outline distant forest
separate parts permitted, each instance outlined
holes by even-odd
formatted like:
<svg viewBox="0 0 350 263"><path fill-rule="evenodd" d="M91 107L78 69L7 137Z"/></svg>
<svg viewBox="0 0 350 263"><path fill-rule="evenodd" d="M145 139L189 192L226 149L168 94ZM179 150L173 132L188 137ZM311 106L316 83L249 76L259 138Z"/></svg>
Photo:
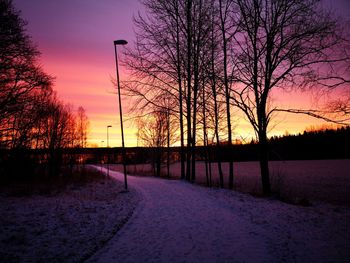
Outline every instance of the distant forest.
<svg viewBox="0 0 350 263"><path fill-rule="evenodd" d="M269 140L270 144L270 159L278 160L279 159L287 160L292 159L339 159L350 158L350 126L346 126L338 129L328 129L317 131L305 131L304 133L296 135L291 135L280 137L273 137Z"/></svg>
<svg viewBox="0 0 350 263"><path fill-rule="evenodd" d="M328 129L313 131L305 131L296 135L273 136L269 140L269 160L294 160L327 159L345 159L350 158L350 126L347 126L336 129ZM259 160L257 142L253 141L250 144L234 145L232 154L233 160L240 161Z"/></svg>

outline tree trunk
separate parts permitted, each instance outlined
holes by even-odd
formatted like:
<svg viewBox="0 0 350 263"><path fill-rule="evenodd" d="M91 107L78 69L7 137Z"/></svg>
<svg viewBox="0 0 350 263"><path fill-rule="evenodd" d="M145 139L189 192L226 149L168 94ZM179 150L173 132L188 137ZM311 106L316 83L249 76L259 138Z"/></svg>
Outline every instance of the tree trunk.
<svg viewBox="0 0 350 263"><path fill-rule="evenodd" d="M215 63L214 44L212 44L211 53L211 61L212 89L214 105L214 109L215 125L214 130L216 138L216 156L218 167L220 186L222 189L224 186L223 174L222 170L221 161L220 141L218 129L219 129L219 122L218 117L219 119L218 106L217 98L216 83L216 75L214 63ZM214 21L212 21L211 35L212 41L213 43L215 38L214 35L214 31L213 24L214 26Z"/></svg>
<svg viewBox="0 0 350 263"><path fill-rule="evenodd" d="M205 93L205 82L203 78L202 89L202 106L203 124L203 140L205 164L205 168L206 182L208 187L210 187L209 177L208 154L208 147L207 132L206 115L205 98L206 100Z"/></svg>
<svg viewBox="0 0 350 263"><path fill-rule="evenodd" d="M218 126L218 117L219 119L218 112L217 99L216 90L216 86L214 83L213 88L213 95L214 103L215 125L214 130L215 128L216 146L216 156L218 167L219 176L220 186L222 189L224 186L224 182L222 169L221 156L221 148L219 135Z"/></svg>
<svg viewBox="0 0 350 263"><path fill-rule="evenodd" d="M208 158L209 174L209 185L211 188L212 184L212 166L211 151L211 147L208 147L208 137L207 139L208 154Z"/></svg>
<svg viewBox="0 0 350 263"><path fill-rule="evenodd" d="M167 111L167 176L169 179L170 175L170 115L169 102L168 100Z"/></svg>
<svg viewBox="0 0 350 263"><path fill-rule="evenodd" d="M196 115L197 117L196 106L197 108L196 98L194 98L193 118L193 127L191 149L192 161L191 178L191 182L195 182L196 176L196 138ZM194 97L196 96L195 94Z"/></svg>
<svg viewBox="0 0 350 263"><path fill-rule="evenodd" d="M195 183L196 175L196 132L197 125L196 127L197 121L197 107L199 87L199 70L200 56L201 42L200 40L202 32L202 25L200 21L199 23L196 34L194 34L194 43L193 66L194 79L193 90L193 116L192 149L192 168L191 181ZM198 12L202 12L202 9L201 2L200 0L199 8Z"/></svg>
<svg viewBox="0 0 350 263"><path fill-rule="evenodd" d="M271 194L271 190L269 174L268 157L268 144L266 132L267 131L263 130L259 132L259 144L260 164L262 186L263 194L267 196Z"/></svg>
<svg viewBox="0 0 350 263"><path fill-rule="evenodd" d="M187 106L187 133L187 145L186 168L186 180L190 181L191 177L191 159L192 155L191 148L192 141L191 130L191 94L192 84L191 86L192 78L192 0L187 0L186 7L187 29Z"/></svg>
<svg viewBox="0 0 350 263"><path fill-rule="evenodd" d="M232 148L232 130L231 123L230 102L230 96L228 79L227 58L227 42L226 33L225 22L226 12L224 17L224 14L223 16L222 4L222 0L219 0L220 12L221 32L223 44L223 55L224 77L225 95L226 105L227 121L228 137L229 159L229 188L232 189L233 187L234 180L233 169L233 163L231 154Z"/></svg>
<svg viewBox="0 0 350 263"><path fill-rule="evenodd" d="M181 74L180 47L180 30L179 19L180 15L179 14L178 5L176 5L176 49L177 69L178 86L179 96L179 109L180 131L180 144L181 148L180 152L181 172L181 179L185 179L185 158L184 139L184 132L183 111L183 100L182 79Z"/></svg>
<svg viewBox="0 0 350 263"><path fill-rule="evenodd" d="M161 153L162 155L160 147L157 147L157 161L156 159L157 167L157 177L160 177L161 175Z"/></svg>

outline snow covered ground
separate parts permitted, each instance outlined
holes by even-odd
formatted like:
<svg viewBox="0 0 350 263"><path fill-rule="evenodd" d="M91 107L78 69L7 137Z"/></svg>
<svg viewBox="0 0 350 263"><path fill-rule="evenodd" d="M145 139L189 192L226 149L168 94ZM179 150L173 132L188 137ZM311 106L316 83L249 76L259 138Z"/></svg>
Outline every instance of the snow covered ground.
<svg viewBox="0 0 350 263"><path fill-rule="evenodd" d="M81 262L92 255L108 241L129 218L139 199L139 195L133 191L122 193L124 185L113 180L106 180L91 183L82 187L76 187L59 194L48 196L38 195L17 197L0 194L0 262Z"/></svg>
<svg viewBox="0 0 350 263"><path fill-rule="evenodd" d="M0 195L0 262L183 262L350 262L350 207L314 202L308 207L297 206L284 203L272 198L257 198L250 195L222 189L207 188L177 180L167 180L148 177L128 176L129 192L123 193L123 184L112 180L90 184L86 187L70 189L64 193L52 196L38 196L16 197ZM111 171L110 175L123 183L123 177L120 173Z"/></svg>
<svg viewBox="0 0 350 263"><path fill-rule="evenodd" d="M350 256L350 207L316 203L309 207L296 206L284 203L274 199L256 198L249 195L221 189L211 189L189 184L183 181L129 176L129 185L142 194L142 199L131 218L124 226L106 245L91 258L87 262L349 262ZM112 176L122 181L123 176L117 172L109 172Z"/></svg>

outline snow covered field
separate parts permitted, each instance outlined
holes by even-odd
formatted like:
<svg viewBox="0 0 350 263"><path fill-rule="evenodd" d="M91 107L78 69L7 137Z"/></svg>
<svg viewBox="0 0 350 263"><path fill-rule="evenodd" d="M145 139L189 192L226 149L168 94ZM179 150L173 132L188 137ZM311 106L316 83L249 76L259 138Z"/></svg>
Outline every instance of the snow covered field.
<svg viewBox="0 0 350 263"><path fill-rule="evenodd" d="M80 262L89 257L105 244L129 218L139 199L138 195L133 191L126 193L121 193L124 185L113 180L107 180L88 184L83 187L70 189L57 195L47 196L40 195L19 197L0 195L0 262Z"/></svg>
<svg viewBox="0 0 350 263"><path fill-rule="evenodd" d="M316 160L294 161L273 161L269 162L271 181L273 191L278 193L281 197L287 200L296 199L319 200L333 203L350 205L350 159L344 159L342 160ZM258 162L234 162L234 178L237 190L257 194L261 193L261 186L259 164ZM206 184L205 167L204 162L197 162L196 166L197 170L196 178L196 182L202 184ZM131 173L141 175L147 172L150 173L151 168L149 164L144 165L131 165L127 168ZM173 163L170 168L170 173L173 178L180 178L180 163ZM219 179L217 169L217 163L212 163L212 181L214 186L219 186ZM224 174L225 186L228 182L228 163L222 163ZM115 166L115 170L122 171L121 166ZM163 173L166 174L166 168L163 168Z"/></svg>

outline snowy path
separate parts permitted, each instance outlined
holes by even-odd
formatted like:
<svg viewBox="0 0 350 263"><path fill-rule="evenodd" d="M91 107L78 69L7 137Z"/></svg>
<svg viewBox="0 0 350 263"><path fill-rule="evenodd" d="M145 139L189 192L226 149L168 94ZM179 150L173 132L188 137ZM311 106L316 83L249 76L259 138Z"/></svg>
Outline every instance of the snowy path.
<svg viewBox="0 0 350 263"><path fill-rule="evenodd" d="M181 181L164 180L155 178L128 176L129 186L134 188L142 194L142 200L129 221L105 247L94 255L88 262L282 262L329 262L346 260L348 254L348 223L341 225L337 223L349 218L349 209L345 210L344 214L335 215L335 221L331 221L329 212L327 218L322 216L323 213L305 208L286 205L277 201L258 199L246 195L236 194L227 198L233 191L216 190L200 187ZM123 175L117 172L110 172L111 176L123 181ZM334 225L338 229L331 229ZM331 244L332 238L335 243ZM327 250L321 249L327 247Z"/></svg>
<svg viewBox="0 0 350 263"><path fill-rule="evenodd" d="M264 240L259 239L253 234L251 225L241 219L229 209L223 206L218 206L214 199L201 191L196 187L184 182L129 176L129 185L140 191L143 196L142 204L136 209L135 214L130 221L105 248L94 256L90 261L95 262L272 262L266 255L267 249ZM122 175L116 172L110 172L111 176L121 179Z"/></svg>

